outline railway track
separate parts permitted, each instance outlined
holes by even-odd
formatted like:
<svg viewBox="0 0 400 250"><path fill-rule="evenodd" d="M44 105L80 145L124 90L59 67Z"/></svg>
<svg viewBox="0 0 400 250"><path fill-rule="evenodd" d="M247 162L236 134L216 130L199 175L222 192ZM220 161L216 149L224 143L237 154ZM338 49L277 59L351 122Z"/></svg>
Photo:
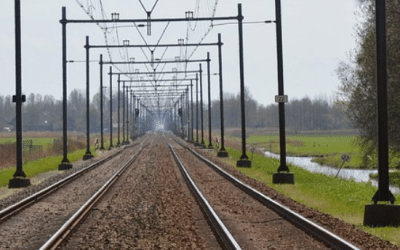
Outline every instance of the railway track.
<svg viewBox="0 0 400 250"><path fill-rule="evenodd" d="M63 241L72 231L79 224L80 224L91 211L91 210L96 204L106 193L118 179L125 172L127 168L131 166L143 149L151 143L141 146L139 150L113 175L94 195L89 198L85 204L83 204L75 214L71 216L69 220L39 249L42 250L53 250L58 248Z"/></svg>
<svg viewBox="0 0 400 250"><path fill-rule="evenodd" d="M202 249L359 249L353 245L289 209L247 185L198 153L190 144L169 135L165 137L159 132L148 144L143 142L128 148L115 157L100 165L80 178L85 185L77 184L71 185L67 184L45 197L3 220L0 224L1 249L74 249L78 248L95 249L103 248L116 249L144 249L167 248ZM134 167L129 167L134 162Z"/></svg>
<svg viewBox="0 0 400 250"><path fill-rule="evenodd" d="M244 249L262 249L272 247L279 249L289 247L321 249L327 248L340 249L360 249L327 230L277 202L242 182L183 143L170 139L169 142L171 150L187 182L213 227L215 233L224 248L229 249L241 249L241 245ZM234 211L226 212L227 208L224 203L229 204L234 204L239 207L258 207L253 203L256 202L263 204L263 209L258 208L257 214L276 214L271 221L283 221L276 217L278 216L291 223L284 223L284 228L273 230L265 230L261 227L275 227L267 223L260 227L258 222L256 227L258 231L268 232L269 235L258 235L262 237L258 239L250 239L246 237L257 237L257 233L245 232L249 226L244 223L232 223L232 221L239 220L244 220L248 218L245 214L239 216L235 215L242 212ZM218 192L220 197L222 195L229 196L217 201L212 193L223 188L229 185L229 192ZM248 195L252 197L251 201L238 192L233 192L233 188L239 189ZM206 173L197 170L205 167L213 170L214 174ZM290 244L299 234L302 240L298 243ZM238 194L239 199L232 197L233 203L230 200L230 193ZM288 235L282 234L282 230L293 233L294 237ZM307 231L307 235L301 235L297 230ZM284 238L283 245L279 246L279 242L279 238ZM315 244L315 238L323 244ZM204 190L205 195L201 193L200 189ZM240 199L244 200L243 204L240 204ZM261 243L269 238L269 242ZM216 173L223 178L217 178ZM215 204L215 209L209 204ZM275 246L271 241L277 242ZM258 220L263 220L261 215ZM220 219L217 213L222 215ZM190 152L191 157L186 155ZM197 162L192 158L197 158ZM207 196L211 198L207 201ZM308 246L306 242L311 242ZM232 184L225 184L229 182Z"/></svg>
<svg viewBox="0 0 400 250"><path fill-rule="evenodd" d="M58 225L64 223L76 210L83 203L87 200L87 197L97 193L98 188L104 185L104 183L110 183L109 179L114 177L121 169L118 167L132 154L140 151L146 138L141 138L141 143L137 143L124 147L115 154L108 157L89 166L26 198L19 202L0 211L0 237L2 241L0 249L36 249L40 247L56 229Z"/></svg>
<svg viewBox="0 0 400 250"><path fill-rule="evenodd" d="M86 173L105 163L110 160L119 155L125 150L132 147L133 147L139 144L135 142L135 144L123 147L122 149L115 153L84 168L55 183L24 199L0 211L0 223L4 222L4 221L13 216L24 209L47 196L74 180L80 177Z"/></svg>
<svg viewBox="0 0 400 250"><path fill-rule="evenodd" d="M65 239L57 249L71 249L80 248L95 249L99 248L116 249L152 249L165 248L172 249L176 248L185 249L211 249L200 246L204 243L195 228L199 225L199 221L203 221L206 229L201 232L208 232L212 238L212 233L200 210L193 215L192 210L196 210L197 205L181 176L179 170L176 166L161 133L138 157L134 167L125 172L122 177L107 193L101 192L106 195L93 207L79 209L92 212L85 216L77 214L70 218L71 222L67 223L41 249L54 249L53 242L60 242ZM64 232L71 232L70 225L80 223L75 221L74 217L80 218L86 217L85 221L80 224L68 237L63 236ZM214 240L218 250L219 245L214 238Z"/></svg>

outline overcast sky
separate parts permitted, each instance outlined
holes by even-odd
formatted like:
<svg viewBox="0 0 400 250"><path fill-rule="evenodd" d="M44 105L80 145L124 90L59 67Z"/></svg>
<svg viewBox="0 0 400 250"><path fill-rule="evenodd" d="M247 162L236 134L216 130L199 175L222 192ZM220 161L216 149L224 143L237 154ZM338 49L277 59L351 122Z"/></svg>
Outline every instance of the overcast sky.
<svg viewBox="0 0 400 250"><path fill-rule="evenodd" d="M337 90L340 83L335 73L339 61L348 59L348 53L356 47L354 26L360 18L355 14L358 10L355 0L282 0L283 37L285 92L291 99L324 95L330 98ZM32 93L49 94L60 100L62 95L61 48L61 6L67 6L67 19L89 19L75 0L58 0L56 1L22 1L22 51L23 93L27 95ZM254 99L265 105L273 103L278 91L277 82L275 24L246 24L244 28L245 83ZM0 9L0 47L1 53L0 68L1 86L0 95L15 95L14 0L4 0ZM224 92L239 93L238 30L236 24L216 25L203 42L216 42L218 33L222 33L223 47L223 58ZM85 58L84 44L86 35L90 36L90 44L105 45L104 38L100 28L93 24L68 24L68 60L80 61ZM137 19L147 17L138 0L102 0L106 15L111 19L111 13L116 12L120 13L120 19ZM245 0L243 4L244 22L275 20L274 0ZM171 17L184 17L186 11L195 9L196 0L160 0L152 13L152 18ZM78 62L68 64L68 92L76 88L85 90L85 64ZM186 38L187 23L170 23L159 43L176 43L178 38ZM128 51L116 50L111 51L114 61L128 56L143 61L150 55L149 50L132 49ZM217 9L216 16L237 16L237 0L220 0ZM198 48L191 59L206 59L207 52L211 52L212 72L217 73L218 52L216 47ZM143 40L135 28L121 28L118 34L119 40L129 39L131 44L144 44ZM147 44L154 44L158 42L167 24L153 24L151 37L146 35L146 28L140 28ZM161 47L154 50L154 58L172 59L184 53L178 49L169 48L166 52ZM91 65L91 94L99 91L99 65L94 61ZM218 99L218 76L212 76L212 99ZM107 51L91 49L91 60L97 61L101 52L108 61ZM198 24L197 29L190 37L194 38L205 31L205 24ZM114 31L109 33L109 43L116 44L118 40ZM143 0L145 7L150 10L155 0ZM212 1L203 1L201 15L206 13L205 9ZM198 69L198 64L190 64L187 69ZM130 66L120 66L121 70L134 69ZM147 70L142 66L134 66L142 72ZM104 85L108 86L108 77L105 73ZM214 24L232 23L226 21ZM164 69L161 64L157 70ZM171 65L164 68L175 67Z"/></svg>

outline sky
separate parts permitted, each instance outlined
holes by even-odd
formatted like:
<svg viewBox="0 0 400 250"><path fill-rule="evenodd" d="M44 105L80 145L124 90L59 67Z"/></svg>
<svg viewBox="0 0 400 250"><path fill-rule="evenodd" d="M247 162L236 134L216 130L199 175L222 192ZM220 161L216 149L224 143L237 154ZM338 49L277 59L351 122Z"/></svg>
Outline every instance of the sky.
<svg viewBox="0 0 400 250"><path fill-rule="evenodd" d="M349 60L349 53L356 48L355 25L361 20L358 14L358 7L355 0L282 0L283 57L284 69L284 89L290 100L308 97L312 99L319 96L330 98L337 92L340 84L335 72L339 62ZM51 95L58 99L62 97L61 23L61 7L66 6L68 19L88 19L88 16L76 2L93 3L92 13L96 17L101 17L99 10L99 0L58 0L56 1L21 1L22 25L22 94L39 93L43 95ZM255 22L275 19L275 0L247 0L242 2L244 22L251 22L244 25L244 43L245 85L254 99L260 104L267 105L274 103L278 90L275 24L255 23ZM96 24L67 24L68 46L68 59L76 62L68 64L68 93L74 89L85 90L85 48L85 37L89 36L91 45L105 45L103 31ZM14 0L4 0L0 9L0 76L1 82L0 95L15 95L15 59ZM216 23L202 42L211 43L217 42L218 33L221 33L223 44L223 72L224 92L238 94L240 89L239 74L238 28L234 21L221 21ZM156 44L177 43L178 38L187 39L188 23L153 23L151 36L147 36L147 28L139 28L147 44ZM120 12L120 19L145 19L147 16L139 0L102 0L106 18L111 19L111 13ZM159 0L152 13L152 18L184 18L186 10L196 11L196 0ZM103 54L106 61L110 60L105 49L90 49L90 86L91 96L99 91L99 55ZM130 44L145 44L136 28L128 27L120 27L117 32L110 28L108 38L109 44L117 44L126 39L130 40ZM133 58L137 61L144 61L150 57L150 49L109 50L114 62ZM190 59L205 59L209 51L211 56L211 73L218 73L218 47L199 47ZM238 0L218 0L215 17L237 16ZM154 48L154 58L169 59L185 55L185 49L173 48ZM190 42L198 42L207 29L208 23L192 23L190 27L195 30L189 33ZM199 17L212 14L214 0L200 0ZM211 91L213 100L219 98L218 76L214 74L211 78ZM129 66L123 65L118 67L122 71L138 69L142 73L150 68L138 65ZM180 69L179 65L158 65L157 71L170 70L174 67ZM149 11L156 0L142 0L144 7ZM187 70L198 70L199 64L190 63ZM106 66L104 76L105 87L109 84ZM207 91L206 76L204 76L204 91ZM207 65L202 65L204 71ZM163 78L170 79L171 75Z"/></svg>

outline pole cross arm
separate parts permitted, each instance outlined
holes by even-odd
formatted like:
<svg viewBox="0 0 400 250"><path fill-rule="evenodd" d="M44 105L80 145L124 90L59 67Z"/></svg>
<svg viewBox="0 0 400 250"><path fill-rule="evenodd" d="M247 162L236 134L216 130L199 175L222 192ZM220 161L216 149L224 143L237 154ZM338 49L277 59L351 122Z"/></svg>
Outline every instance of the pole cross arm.
<svg viewBox="0 0 400 250"><path fill-rule="evenodd" d="M214 17L186 18L172 18L148 19L92 19L88 20L80 19L70 19L64 18L60 20L60 24L77 23L97 24L100 23L134 23L134 24L138 23L159 22L186 22L190 21L194 22L203 21L214 21L235 20L242 20L243 17L239 16L233 16L229 17Z"/></svg>
<svg viewBox="0 0 400 250"><path fill-rule="evenodd" d="M164 82L181 81L189 81L194 79L190 79L186 78L187 79L168 79L152 80L120 80L120 82Z"/></svg>
<svg viewBox="0 0 400 250"><path fill-rule="evenodd" d="M148 75L165 74L180 74L195 73L199 73L198 69L197 71L175 71L157 72L124 72L112 73L112 75L120 75L118 74L127 75Z"/></svg>
<svg viewBox="0 0 400 250"><path fill-rule="evenodd" d="M102 63L104 64L144 64L163 63L167 64L172 63L190 63L194 62L195 63L202 62L206 62L209 60L207 59L198 59L196 60L169 60L161 61L163 60L149 61L139 61L135 62L131 61L130 62L126 61L119 61L115 62L111 61L106 61Z"/></svg>
<svg viewBox="0 0 400 250"><path fill-rule="evenodd" d="M159 47L189 47L208 46L218 46L221 44L217 43L200 43L196 44L169 44L149 45L86 45L90 48L140 48Z"/></svg>
<svg viewBox="0 0 400 250"><path fill-rule="evenodd" d="M192 86L189 84L180 84L176 86L168 85L152 85L136 86L128 86L126 87L133 88L158 88L169 87L173 87L177 88L181 87Z"/></svg>

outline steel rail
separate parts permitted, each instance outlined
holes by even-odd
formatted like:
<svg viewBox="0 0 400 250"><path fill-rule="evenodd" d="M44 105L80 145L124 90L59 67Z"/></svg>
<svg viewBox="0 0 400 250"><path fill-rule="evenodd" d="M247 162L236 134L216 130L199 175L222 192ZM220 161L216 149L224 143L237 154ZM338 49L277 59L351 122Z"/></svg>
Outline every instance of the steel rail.
<svg viewBox="0 0 400 250"><path fill-rule="evenodd" d="M204 162L216 171L221 175L230 181L236 186L251 196L277 213L288 221L300 228L306 232L312 235L322 242L327 244L335 249L344 250L354 250L359 248L350 243L336 235L326 229L307 219L301 215L288 208L277 202L271 198L263 194L257 190L244 183L230 174L225 171L217 165L190 148L174 139L178 144L187 149L194 155Z"/></svg>
<svg viewBox="0 0 400 250"><path fill-rule="evenodd" d="M212 226L212 228L216 234L218 241L223 245L224 249L242 249L235 239L229 231L206 199L196 185L190 176L186 168L177 155L170 144L167 141L167 144L174 157L174 158L182 173L185 180L200 206L205 215Z"/></svg>
<svg viewBox="0 0 400 250"><path fill-rule="evenodd" d="M73 230L79 223L85 219L87 214L90 212L92 207L97 204L97 203L106 193L118 179L129 166L137 159L137 157L145 147L146 147L151 143L148 143L140 148L133 157L126 162L123 167L120 168L100 189L65 223L39 250L55 250Z"/></svg>
<svg viewBox="0 0 400 250"><path fill-rule="evenodd" d="M49 195L63 186L69 183L75 179L81 176L85 173L96 168L97 167L117 156L122 153L126 149L140 144L138 143L127 146L123 147L123 148L114 154L107 157L106 158L88 166L55 183L24 199L0 211L0 223L1 223L8 219L19 212L33 204Z"/></svg>

